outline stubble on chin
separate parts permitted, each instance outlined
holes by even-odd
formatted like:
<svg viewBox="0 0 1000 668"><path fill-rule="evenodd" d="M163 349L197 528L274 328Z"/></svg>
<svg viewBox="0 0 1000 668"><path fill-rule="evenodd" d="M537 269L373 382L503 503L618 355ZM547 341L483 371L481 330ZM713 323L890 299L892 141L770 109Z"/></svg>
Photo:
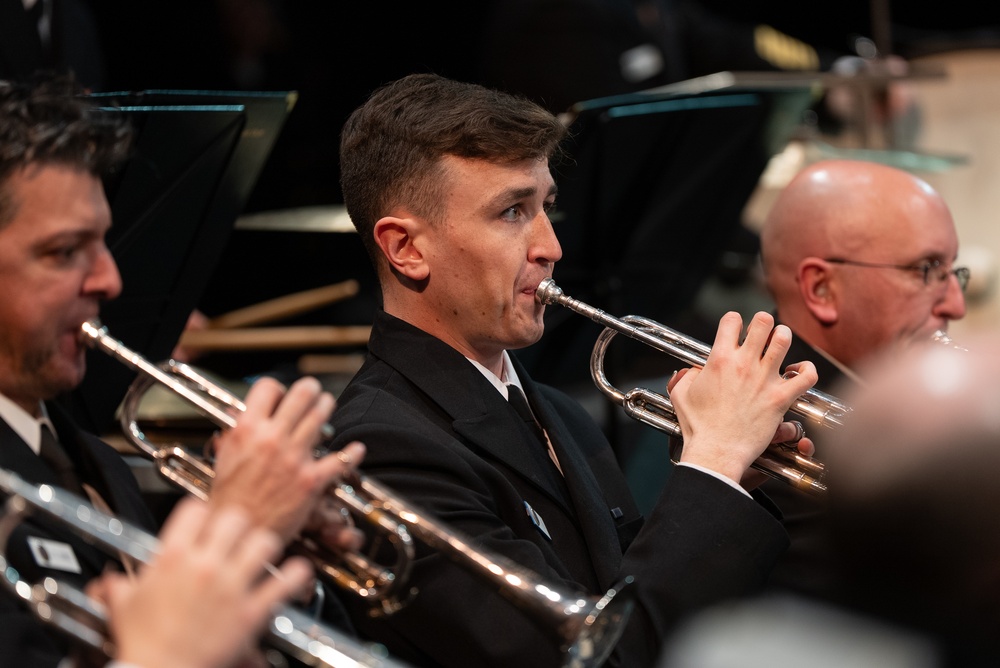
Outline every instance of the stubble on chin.
<svg viewBox="0 0 1000 668"><path fill-rule="evenodd" d="M523 340L521 343L520 348L527 347L536 343L541 339L544 332L544 324L539 316L539 318L533 322L531 326L525 329Z"/></svg>
<svg viewBox="0 0 1000 668"><path fill-rule="evenodd" d="M18 371L25 384L34 387L33 394L40 400L48 400L74 389L82 382L86 368L84 351L81 350L74 359L64 358L54 351L33 351L22 358Z"/></svg>

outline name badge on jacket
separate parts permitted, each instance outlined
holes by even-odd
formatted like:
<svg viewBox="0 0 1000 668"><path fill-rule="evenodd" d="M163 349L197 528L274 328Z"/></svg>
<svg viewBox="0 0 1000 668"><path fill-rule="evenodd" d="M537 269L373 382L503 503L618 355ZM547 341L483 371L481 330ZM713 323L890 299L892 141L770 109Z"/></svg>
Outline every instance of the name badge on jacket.
<svg viewBox="0 0 1000 668"><path fill-rule="evenodd" d="M27 541L36 562L40 567L74 573L82 573L81 568L73 549L69 544L57 541L35 537L28 537Z"/></svg>
<svg viewBox="0 0 1000 668"><path fill-rule="evenodd" d="M543 518L532 508L528 502L524 501L524 506L527 514L531 521L538 530L550 541L552 540L551 536L548 531Z"/></svg>

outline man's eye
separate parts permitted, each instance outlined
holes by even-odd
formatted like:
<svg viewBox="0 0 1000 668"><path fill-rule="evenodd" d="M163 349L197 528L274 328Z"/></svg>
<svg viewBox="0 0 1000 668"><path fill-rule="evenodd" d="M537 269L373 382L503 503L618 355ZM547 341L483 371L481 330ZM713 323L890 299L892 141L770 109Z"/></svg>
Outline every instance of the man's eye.
<svg viewBox="0 0 1000 668"><path fill-rule="evenodd" d="M68 245L64 246L61 246L51 249L48 253L51 257L58 261L63 262L73 259L80 247L77 245Z"/></svg>
<svg viewBox="0 0 1000 668"><path fill-rule="evenodd" d="M519 219L520 209L518 206L513 206L504 210L501 215L501 218L506 221L513 222Z"/></svg>

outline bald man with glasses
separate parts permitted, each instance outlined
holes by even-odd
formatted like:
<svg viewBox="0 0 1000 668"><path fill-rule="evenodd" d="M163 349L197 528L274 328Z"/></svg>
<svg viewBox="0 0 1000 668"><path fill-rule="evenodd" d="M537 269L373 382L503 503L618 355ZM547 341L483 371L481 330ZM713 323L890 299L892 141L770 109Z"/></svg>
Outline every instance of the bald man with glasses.
<svg viewBox="0 0 1000 668"><path fill-rule="evenodd" d="M819 161L800 172L778 196L761 231L761 254L766 285L776 306L776 320L792 329L794 341L785 359L812 360L820 376L815 388L827 391L865 383L858 371L870 357L924 343L946 333L950 322L965 316L964 291L971 275L967 268L954 266L960 246L950 211L940 195L923 180L907 172L881 164L846 160ZM793 544L773 573L772 585L811 594L835 594L825 556L826 548L817 529L823 506L780 484L768 483L768 493L781 509ZM816 458L824 460L825 439L819 428L806 429L816 444Z"/></svg>
<svg viewBox="0 0 1000 668"><path fill-rule="evenodd" d="M856 161L833 160L816 163L799 173L774 202L761 235L761 248L766 284L776 304L778 319L791 328L796 336L838 372L852 377L861 361L883 350L929 339L937 331L946 331L950 321L965 315L964 289L969 279L969 269L954 266L960 244L947 204L926 182L906 172L880 164ZM825 377L821 369L819 386L838 380Z"/></svg>

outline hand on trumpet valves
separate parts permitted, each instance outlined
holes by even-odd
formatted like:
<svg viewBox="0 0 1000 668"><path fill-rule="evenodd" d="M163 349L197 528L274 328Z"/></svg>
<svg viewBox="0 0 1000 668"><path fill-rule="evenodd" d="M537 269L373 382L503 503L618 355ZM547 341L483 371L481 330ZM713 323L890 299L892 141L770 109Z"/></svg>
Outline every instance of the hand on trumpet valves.
<svg viewBox="0 0 1000 668"><path fill-rule="evenodd" d="M815 446L812 440L805 436L805 430L801 422L795 421L789 421L780 423L769 445L778 445L784 450L793 450L803 457L811 458L815 452ZM748 490L754 489L771 478L755 468L749 468L744 474L740 481L741 486Z"/></svg>
<svg viewBox="0 0 1000 668"><path fill-rule="evenodd" d="M161 532L160 553L133 578L116 573L105 573L89 591L100 595L108 609L111 634L118 649L116 660L146 668L173 666L207 668L255 662L260 656L255 643L274 607L308 586L313 570L305 559L294 557L266 573L264 568L282 553L282 541L274 532L253 526L250 517L241 508L230 506L213 512L201 501L186 497L171 514Z"/></svg>
<svg viewBox="0 0 1000 668"><path fill-rule="evenodd" d="M364 533L356 527L351 513L333 495L322 495L313 510L304 527L304 531L320 541L328 548L336 552L359 552L364 544ZM349 450L353 451L360 443L355 442L346 447L342 452Z"/></svg>
<svg viewBox="0 0 1000 668"><path fill-rule="evenodd" d="M347 463L336 453L317 458L314 452L334 407L333 397L322 389L316 378L302 378L286 389L274 379L262 378L252 386L245 400L246 411L239 416L236 426L221 433L215 443L215 475L209 500L212 505L239 505L248 513L254 524L274 530L285 542L297 536L315 509L324 491L363 459L364 449L360 444L349 445L351 462Z"/></svg>
<svg viewBox="0 0 1000 668"><path fill-rule="evenodd" d="M782 325L775 326L771 315L761 312L756 314L749 323L745 337L741 343L742 319L738 313L730 312L722 318L709 356L703 368L691 368L680 371L671 379L668 388L684 438L684 446L680 461L702 466L740 482L748 468L775 439L782 441L797 434L782 425L783 417L793 402L817 381L817 373L811 362L800 363L787 368L795 373L781 375L781 364L792 340L790 330ZM800 447L811 454L812 444L799 439Z"/></svg>

